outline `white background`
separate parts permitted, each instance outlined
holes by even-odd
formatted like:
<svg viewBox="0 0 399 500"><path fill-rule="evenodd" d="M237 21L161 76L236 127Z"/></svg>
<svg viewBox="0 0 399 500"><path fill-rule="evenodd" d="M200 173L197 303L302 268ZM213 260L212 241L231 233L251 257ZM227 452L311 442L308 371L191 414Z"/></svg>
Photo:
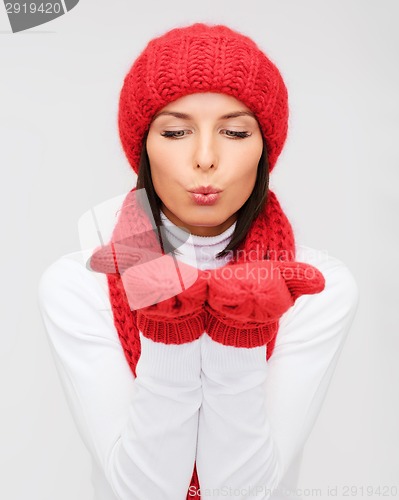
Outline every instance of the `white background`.
<svg viewBox="0 0 399 500"><path fill-rule="evenodd" d="M9 500L86 500L91 498L90 457L78 434L63 395L37 307L37 282L44 269L61 255L79 250L78 219L88 209L133 188L136 179L124 157L117 130L118 99L124 76L148 40L172 28L197 21L226 24L252 37L278 66L288 87L291 113L288 140L272 174L271 185L293 225L297 242L325 251L342 260L354 274L360 290L360 305L322 410L306 446L299 487L321 489L321 499L328 499L327 487L358 486L356 498L362 498L360 488L398 485L398 367L399 339L397 321L398 176L399 3L394 0L367 0L181 1L82 0L71 12L55 20L22 33L12 34L4 8L0 4L0 64L1 258L2 294L0 372L0 471L0 497Z"/></svg>

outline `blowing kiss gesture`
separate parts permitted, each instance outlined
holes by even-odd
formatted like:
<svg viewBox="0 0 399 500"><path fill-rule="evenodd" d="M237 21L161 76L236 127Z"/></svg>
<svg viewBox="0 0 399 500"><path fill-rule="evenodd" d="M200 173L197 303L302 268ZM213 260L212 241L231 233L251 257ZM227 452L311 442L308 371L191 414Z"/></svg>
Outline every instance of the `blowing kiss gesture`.
<svg viewBox="0 0 399 500"><path fill-rule="evenodd" d="M268 358L273 350L280 317L304 294L316 294L324 289L325 281L321 272L313 266L302 262L273 260L257 260L250 262L228 264L220 268L209 270L200 270L176 259L169 254L165 255L138 248L132 248L125 242L108 245L99 249L91 257L90 266L93 271L120 274L125 292L131 309L136 311L138 327L148 339L168 344L182 344L199 338L205 330L213 340L222 344L239 347L253 347L268 344Z"/></svg>

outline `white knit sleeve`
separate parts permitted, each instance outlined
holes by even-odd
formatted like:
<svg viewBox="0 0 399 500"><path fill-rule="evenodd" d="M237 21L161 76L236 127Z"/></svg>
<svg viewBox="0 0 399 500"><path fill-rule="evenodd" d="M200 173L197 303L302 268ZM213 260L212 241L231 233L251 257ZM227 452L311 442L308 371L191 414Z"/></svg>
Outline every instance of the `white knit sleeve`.
<svg viewBox="0 0 399 500"><path fill-rule="evenodd" d="M154 498L169 500L185 500L194 468L198 422L198 414L202 398L200 375L200 340L180 345L167 345L154 342L141 334L141 355L136 368L137 379L133 375L126 359L114 325L109 300L90 271L81 264L65 256L47 268L41 277L39 285L39 307L63 388L73 417L82 440L104 474L117 500L139 500Z"/></svg>
<svg viewBox="0 0 399 500"><path fill-rule="evenodd" d="M342 262L332 257L320 258L302 253L301 261L315 265L324 274L326 281L325 289L319 294L301 296L292 308L282 317L274 351L270 359L266 362L264 346L249 349L226 346L215 342L206 334L201 337L203 402L200 412L198 435L197 468L201 490L212 491L214 500L231 495L238 499L254 496L258 499L279 498L279 485L295 459L302 450L321 408L341 350L357 309L358 299L358 288L353 276Z"/></svg>

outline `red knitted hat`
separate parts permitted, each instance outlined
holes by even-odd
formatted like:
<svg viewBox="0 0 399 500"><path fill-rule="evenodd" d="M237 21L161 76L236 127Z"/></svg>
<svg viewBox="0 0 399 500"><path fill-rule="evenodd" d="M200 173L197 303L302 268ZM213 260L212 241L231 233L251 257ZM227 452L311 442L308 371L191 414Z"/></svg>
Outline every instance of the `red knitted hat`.
<svg viewBox="0 0 399 500"><path fill-rule="evenodd" d="M267 145L269 171L272 170L283 147L287 133L288 114L287 89L278 69L250 38L223 25L207 25L203 23L196 23L190 26L173 29L162 35L151 40L136 60L125 77L120 96L118 121L121 141L128 160L133 169L137 174L143 138L155 113L172 101L186 95L198 92L217 92L230 95L243 102L256 116Z"/></svg>

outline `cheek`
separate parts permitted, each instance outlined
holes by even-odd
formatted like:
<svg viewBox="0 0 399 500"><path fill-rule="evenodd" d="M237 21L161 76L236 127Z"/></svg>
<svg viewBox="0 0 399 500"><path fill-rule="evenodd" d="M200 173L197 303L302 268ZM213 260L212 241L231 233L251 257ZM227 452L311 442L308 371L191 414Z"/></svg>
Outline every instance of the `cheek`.
<svg viewBox="0 0 399 500"><path fill-rule="evenodd" d="M179 177L178 171L184 163L184 151L182 151L182 147L179 148L177 144L171 144L167 139L155 137L149 135L147 139L147 152L151 169L152 177L156 176L160 178L168 177L170 181L174 177Z"/></svg>
<svg viewBox="0 0 399 500"><path fill-rule="evenodd" d="M181 178L181 173L179 170L179 162L176 162L176 154L171 146L157 139L153 140L147 139L147 151L150 169L154 189L161 201L171 207L177 196L176 186Z"/></svg>
<svg viewBox="0 0 399 500"><path fill-rule="evenodd" d="M256 178L257 169L260 157L261 158L263 143L260 148L258 144L254 144L243 148L236 149L233 154L230 155L229 164L229 170L235 178L242 179L243 183L253 182L253 179Z"/></svg>

